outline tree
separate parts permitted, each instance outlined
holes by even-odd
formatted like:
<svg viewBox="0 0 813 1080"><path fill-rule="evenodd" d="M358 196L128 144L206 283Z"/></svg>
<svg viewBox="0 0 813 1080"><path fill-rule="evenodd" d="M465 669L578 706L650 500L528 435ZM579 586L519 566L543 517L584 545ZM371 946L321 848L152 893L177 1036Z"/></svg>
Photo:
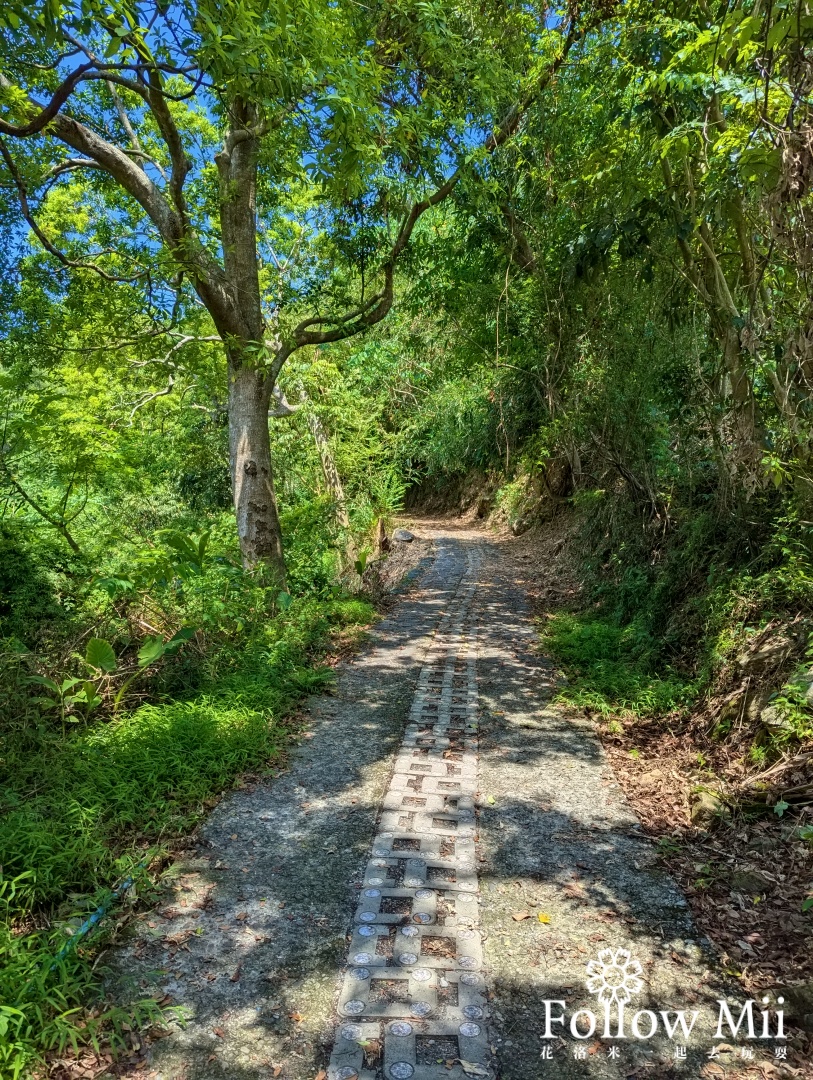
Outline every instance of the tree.
<svg viewBox="0 0 813 1080"><path fill-rule="evenodd" d="M96 1L59 5L51 0L33 16L15 4L6 11L2 42L5 72L0 77L0 155L21 216L50 257L65 271L95 273L113 282L130 281L148 290L169 331L191 296L205 307L223 344L228 367L230 460L234 504L244 563L269 562L284 582L284 562L269 447L268 409L284 362L296 349L343 340L378 323L392 308L395 271L422 216L452 193L464 171L473 169L515 132L525 109L602 7L587 18L580 5L424 0L376 0L363 6L346 0L229 0L225 3ZM79 212L62 238L40 222L51 201L66 189Z"/></svg>

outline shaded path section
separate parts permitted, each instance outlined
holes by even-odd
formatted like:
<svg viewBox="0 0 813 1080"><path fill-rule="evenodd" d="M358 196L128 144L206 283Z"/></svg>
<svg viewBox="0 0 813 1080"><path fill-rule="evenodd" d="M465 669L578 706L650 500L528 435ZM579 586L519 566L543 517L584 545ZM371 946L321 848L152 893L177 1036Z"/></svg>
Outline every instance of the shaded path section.
<svg viewBox="0 0 813 1080"><path fill-rule="evenodd" d="M328 1070L331 1080L461 1080L471 1076L504 1080L760 1075L738 1061L736 1046L716 1053L726 1070L708 1071L718 999L730 993L693 926L685 899L659 862L622 795L591 723L554 703L555 671L539 650L520 574L510 558L510 543L441 523L423 522L420 532L435 537L435 559L418 586L376 630L371 649L340 672L335 695L312 699L310 732L283 776L227 797L205 824L195 856L177 865L164 907L139 922L137 935L118 961L134 993L159 992L182 1004L189 1021L152 1046L148 1075L160 1080L313 1079ZM568 1019L581 1008L604 1014L586 986L588 961L622 947L640 962L642 979L629 1010L700 1010L689 1037L667 1037L661 1024L651 1038L609 1040L574 1035ZM568 1017L546 1030L548 1015Z"/></svg>
<svg viewBox="0 0 813 1080"><path fill-rule="evenodd" d="M341 667L334 694L311 699L307 737L294 753L287 773L230 795L215 809L200 832L196 852L173 866L163 905L137 922L135 935L116 960L117 976L125 996L166 995L182 1008L186 1022L152 1045L146 1072L158 1080L266 1078L278 1067L284 1080L311 1079L326 1060L333 1037L332 1018L337 981L379 809L409 713L421 665L437 625L459 585L466 565L458 544L440 539L435 546L435 558L415 589L374 630L371 646L356 660Z"/></svg>
<svg viewBox="0 0 813 1080"><path fill-rule="evenodd" d="M510 543L495 541L486 550L478 593L481 626L479 658L480 734L480 830L479 863L487 976L492 992L493 1040L499 1056L501 1080L704 1076L735 1076L743 1064L731 1044L710 1066L718 1004L733 989L720 976L712 954L695 929L686 900L672 878L661 869L657 855L623 796L592 723L577 711L555 703L556 675L553 664L541 654L519 567L510 560ZM643 988L627 1005L626 1039L574 1038L568 1023L577 1010L589 1009L602 1019L605 1010L586 989L586 965L604 950L627 949L643 968ZM661 1021L653 1038L630 1039L630 1016L642 1009L699 1011L690 1038L666 1038ZM550 1024L551 1038L545 1039L547 1015L566 1015L566 1022ZM650 1024L644 1016L640 1029L646 1034Z"/></svg>

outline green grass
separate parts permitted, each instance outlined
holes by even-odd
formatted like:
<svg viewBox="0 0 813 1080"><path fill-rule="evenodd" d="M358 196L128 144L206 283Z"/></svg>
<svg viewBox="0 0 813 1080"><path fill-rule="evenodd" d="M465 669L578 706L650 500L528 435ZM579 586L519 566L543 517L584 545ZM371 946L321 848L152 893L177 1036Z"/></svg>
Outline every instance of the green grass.
<svg viewBox="0 0 813 1080"><path fill-rule="evenodd" d="M686 704L694 692L693 684L657 662L657 642L633 623L623 627L593 613L559 613L550 618L543 631L543 645L562 666L570 682L560 693L560 699L583 708L589 708L604 715L621 714L641 716L667 713Z"/></svg>
<svg viewBox="0 0 813 1080"><path fill-rule="evenodd" d="M242 772L271 764L287 746L293 731L290 712L296 701L331 677L329 669L314 667L310 661L333 629L369 623L373 609L356 599L340 598L329 601L299 601L285 614L269 620L262 632L233 650L221 649L219 677L199 691L184 698L143 705L129 714L72 730L66 737L43 721L12 724L0 762L0 1077L18 1077L45 1053L105 1035L110 1040L127 1017L118 1011L103 1008L93 1017L86 1008L98 995L98 975L91 969L103 931L54 967L53 960L73 925L99 904L105 893L161 843L188 832L205 812L212 798L230 786ZM155 1007L143 1002L135 1008L145 1017Z"/></svg>

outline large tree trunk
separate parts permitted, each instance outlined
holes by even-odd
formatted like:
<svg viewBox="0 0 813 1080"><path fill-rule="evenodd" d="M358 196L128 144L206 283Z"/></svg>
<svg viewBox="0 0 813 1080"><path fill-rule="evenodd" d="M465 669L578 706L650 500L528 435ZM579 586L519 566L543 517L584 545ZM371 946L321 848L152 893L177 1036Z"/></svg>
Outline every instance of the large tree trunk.
<svg viewBox="0 0 813 1080"><path fill-rule="evenodd" d="M244 565L249 569L261 562L268 564L276 574L281 588L285 586L285 569L280 526L272 477L268 414L270 396L263 374L248 367L231 365L229 376L229 433L231 478L238 533Z"/></svg>

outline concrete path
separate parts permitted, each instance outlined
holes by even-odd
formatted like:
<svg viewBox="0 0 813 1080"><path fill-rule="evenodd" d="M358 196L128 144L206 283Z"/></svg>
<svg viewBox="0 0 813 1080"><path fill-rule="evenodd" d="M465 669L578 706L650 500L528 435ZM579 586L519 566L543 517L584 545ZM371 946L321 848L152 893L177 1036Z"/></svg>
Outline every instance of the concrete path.
<svg viewBox="0 0 813 1080"><path fill-rule="evenodd" d="M537 1080L541 1077L758 1076L756 1059L775 1047L746 1058L732 1036L714 1039L720 1000L728 993L694 932L685 899L657 862L608 766L592 725L550 702L556 686L552 665L540 656L521 581L506 544L475 532L424 523L418 531L435 539L434 560L412 591L376 629L372 645L340 674L335 694L311 701L309 731L285 775L224 799L202 830L196 854L175 867L164 906L141 921L117 965L134 994L159 991L182 1006L188 1021L151 1046L147 1075L164 1080L279 1078L283 1080L463 1080L467 1077ZM616 1033L620 1001L625 1006L625 1038L605 1038L605 1000ZM674 1011L700 1014L684 1038ZM660 1011L676 1028L669 1038Z"/></svg>

